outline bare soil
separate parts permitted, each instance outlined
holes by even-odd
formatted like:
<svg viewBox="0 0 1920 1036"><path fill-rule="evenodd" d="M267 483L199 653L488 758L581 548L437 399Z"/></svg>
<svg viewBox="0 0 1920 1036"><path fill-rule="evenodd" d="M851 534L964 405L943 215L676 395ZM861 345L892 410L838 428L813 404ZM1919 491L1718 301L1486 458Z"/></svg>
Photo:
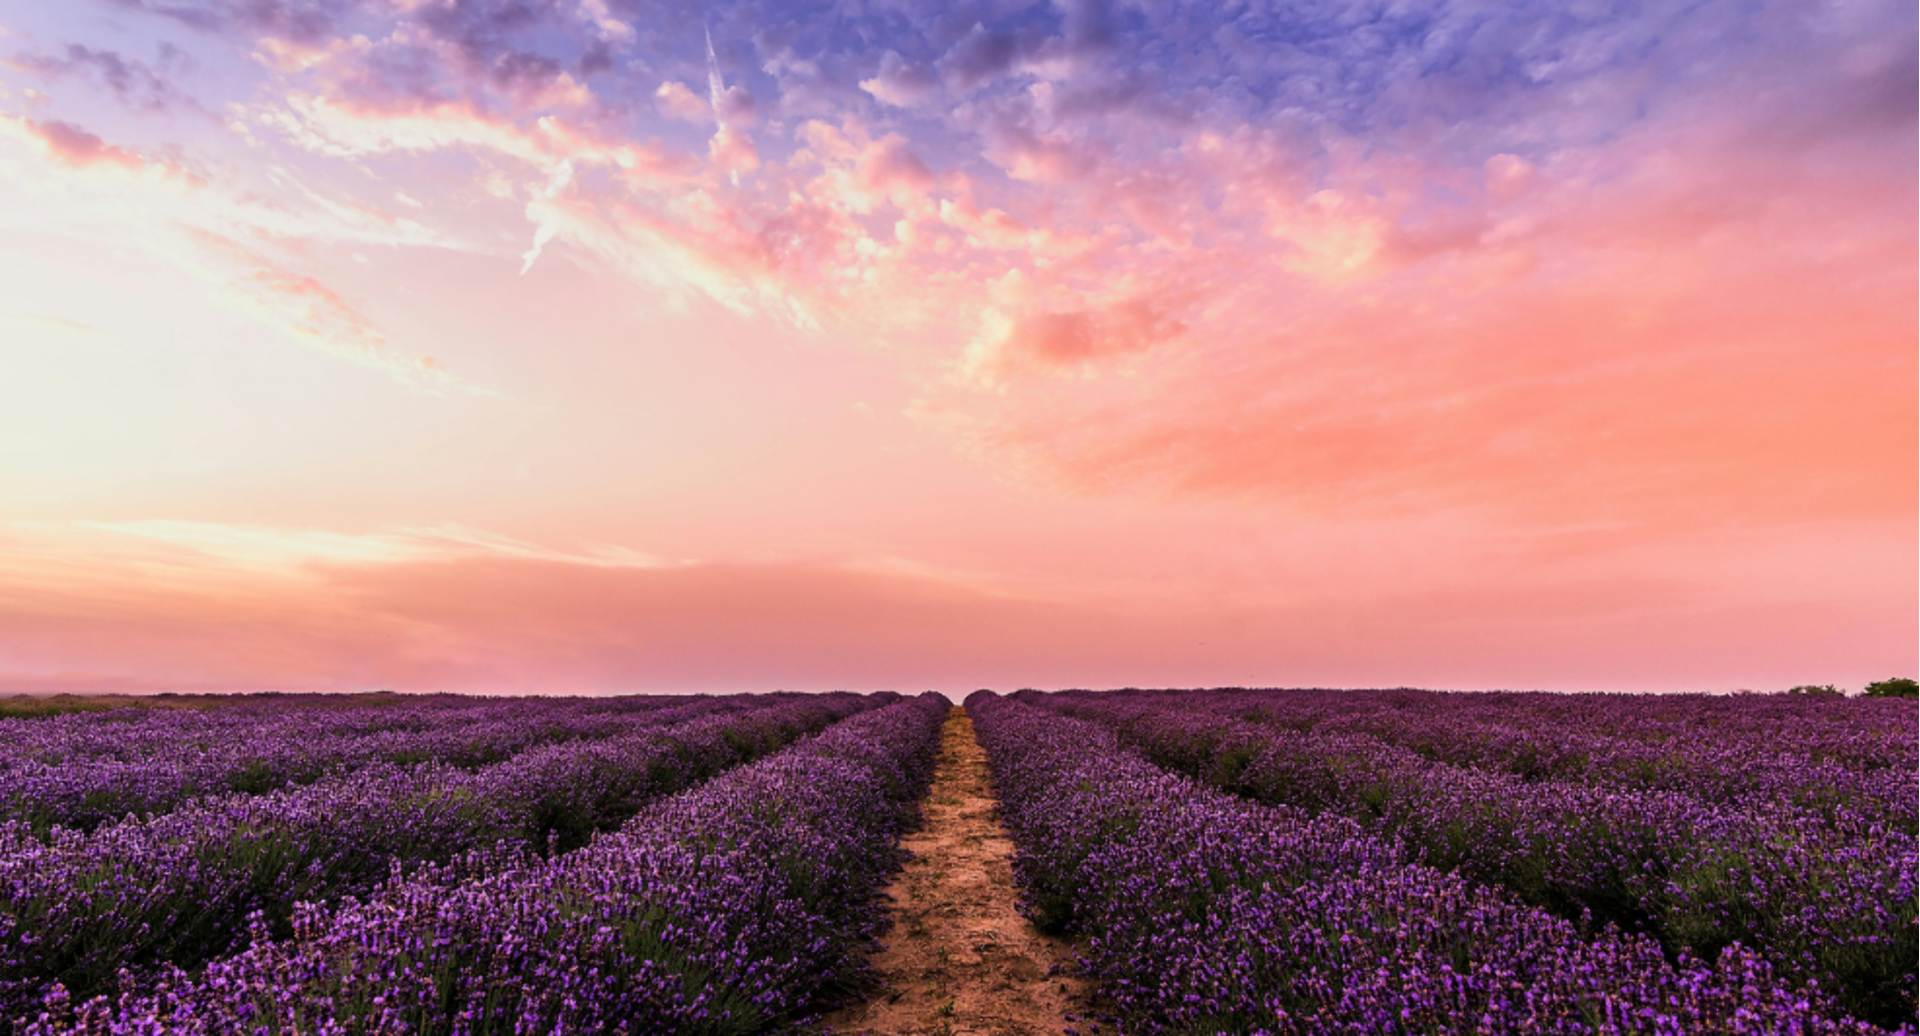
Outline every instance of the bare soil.
<svg viewBox="0 0 1920 1036"><path fill-rule="evenodd" d="M1017 892L1010 865L1013 846L997 816L998 802L983 753L964 710L954 707L942 731L942 743L921 829L902 842L915 855L888 889L894 924L884 949L871 960L884 985L868 1002L838 1011L823 1021L834 1032L891 1036L1026 1036L1061 1033L1082 987L1074 978L1048 974L1051 966L1069 961L1071 946L1040 933L1016 911Z"/></svg>

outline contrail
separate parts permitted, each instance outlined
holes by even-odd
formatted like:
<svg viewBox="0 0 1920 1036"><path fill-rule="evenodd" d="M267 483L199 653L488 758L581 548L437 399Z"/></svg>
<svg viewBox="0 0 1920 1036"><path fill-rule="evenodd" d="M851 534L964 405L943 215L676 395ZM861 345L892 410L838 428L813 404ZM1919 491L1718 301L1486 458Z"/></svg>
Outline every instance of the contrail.
<svg viewBox="0 0 1920 1036"><path fill-rule="evenodd" d="M722 112L722 100L725 93L725 85L720 71L712 41L710 26L703 25L706 43L710 101L719 135L724 136L727 132L726 120ZM730 182L737 187L740 181L738 169L729 171Z"/></svg>
<svg viewBox="0 0 1920 1036"><path fill-rule="evenodd" d="M709 28L705 28L707 65L711 106L718 126L724 129L725 120L722 114L722 99L725 92L725 87L719 67Z"/></svg>

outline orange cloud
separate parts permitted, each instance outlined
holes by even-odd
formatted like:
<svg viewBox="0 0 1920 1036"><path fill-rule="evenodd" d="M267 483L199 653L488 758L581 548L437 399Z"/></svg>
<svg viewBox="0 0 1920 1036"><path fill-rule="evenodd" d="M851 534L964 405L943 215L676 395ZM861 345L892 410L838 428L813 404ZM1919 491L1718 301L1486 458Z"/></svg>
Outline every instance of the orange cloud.
<svg viewBox="0 0 1920 1036"><path fill-rule="evenodd" d="M1691 111L1687 125L1657 124L1599 150L1569 150L1547 165L1496 155L1447 207L1414 205L1403 168L1354 166L1343 178L1373 190L1300 195L1284 173L1262 179L1260 149L1220 140L1199 148L1240 187L1224 206L1262 212L1276 241L1267 251L1221 232L1213 248L1154 254L1118 248L1129 272L1167 271L1142 303L1186 329L1177 346L1145 352L1128 346L1156 337L1123 319L1105 328L1046 293L1031 292L974 351L1001 372L996 395L936 397L921 411L979 446L1059 485L1089 492L1132 486L1205 498L1259 498L1323 514L1465 508L1507 528L1582 521L1654 527L1913 516L1916 506L1915 206L1911 178L1887 175L1874 144L1842 135L1784 145L1734 111L1710 121ZM1107 358L1111 376L1049 380L1046 365L1007 366L1006 355Z"/></svg>
<svg viewBox="0 0 1920 1036"><path fill-rule="evenodd" d="M1126 683L1300 684L1552 687L1559 689L1729 689L1721 680L1777 681L1784 672L1863 682L1902 660L1873 650L1837 669L1832 661L1850 645L1899 643L1899 623L1920 620L1904 580L1887 577L1888 544L1902 541L1899 528L1856 526L1857 557L1829 557L1804 573L1755 572L1751 553L1827 541L1836 530L1810 528L1760 544L1709 538L1692 547L1617 552L1611 566L1478 554L1476 579L1431 581L1437 558L1357 585L1350 565L1337 592L1307 599L1195 600L1182 595L1033 593L936 572L826 561L666 563L616 552L569 554L467 531L420 530L364 536L167 523L0 534L0 688L11 690L407 689L534 693L932 687L959 694L980 686L1108 686ZM1696 585L1703 561L1734 580L1715 594ZM1801 578L1844 578L1845 593L1799 585ZM1894 551L1917 561L1911 541Z"/></svg>

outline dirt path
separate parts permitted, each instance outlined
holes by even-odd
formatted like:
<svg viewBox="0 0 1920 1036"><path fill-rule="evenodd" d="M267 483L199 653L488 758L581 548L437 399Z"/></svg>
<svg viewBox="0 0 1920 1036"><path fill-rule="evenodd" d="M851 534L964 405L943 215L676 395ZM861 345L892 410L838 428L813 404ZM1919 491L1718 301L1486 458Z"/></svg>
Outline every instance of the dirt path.
<svg viewBox="0 0 1920 1036"><path fill-rule="evenodd" d="M866 1003L830 1015L824 1023L839 1033L870 1033L876 1036L1023 1036L1061 1033L1079 984L1073 979L1047 975L1050 965L1068 959L1068 944L1039 934L1015 909L1016 891L1010 865L1012 845L996 815L996 800L984 755L964 710L954 708L942 731L941 750L925 809L925 825L902 842L915 856L889 888L894 923L884 950L872 959L885 987Z"/></svg>

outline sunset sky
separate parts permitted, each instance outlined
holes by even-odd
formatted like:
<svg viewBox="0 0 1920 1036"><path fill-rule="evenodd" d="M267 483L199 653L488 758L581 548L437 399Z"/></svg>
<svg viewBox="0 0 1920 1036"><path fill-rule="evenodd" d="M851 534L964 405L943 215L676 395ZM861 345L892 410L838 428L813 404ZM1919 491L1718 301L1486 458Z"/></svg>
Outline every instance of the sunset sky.
<svg viewBox="0 0 1920 1036"><path fill-rule="evenodd" d="M552 692L1274 685L1721 691L1913 676L1920 647L1915 7L1911 0L1546 2L714 2L615 0L0 0L0 691L362 690Z"/></svg>

